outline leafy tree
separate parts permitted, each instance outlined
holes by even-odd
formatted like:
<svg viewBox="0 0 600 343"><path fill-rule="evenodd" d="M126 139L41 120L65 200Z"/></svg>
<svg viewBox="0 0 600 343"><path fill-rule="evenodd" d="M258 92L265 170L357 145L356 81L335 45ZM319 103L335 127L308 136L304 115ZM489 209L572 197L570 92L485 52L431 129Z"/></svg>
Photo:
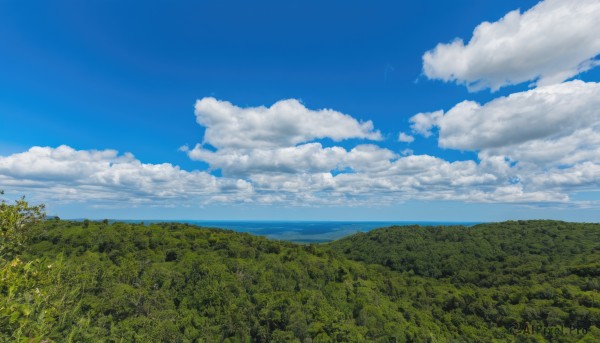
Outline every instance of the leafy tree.
<svg viewBox="0 0 600 343"><path fill-rule="evenodd" d="M10 260L22 251L25 246L30 240L32 236L32 226L41 220L45 218L44 205L30 206L23 197L11 205L3 199L0 202L0 258L6 260ZM1 190L0 195L5 194Z"/></svg>

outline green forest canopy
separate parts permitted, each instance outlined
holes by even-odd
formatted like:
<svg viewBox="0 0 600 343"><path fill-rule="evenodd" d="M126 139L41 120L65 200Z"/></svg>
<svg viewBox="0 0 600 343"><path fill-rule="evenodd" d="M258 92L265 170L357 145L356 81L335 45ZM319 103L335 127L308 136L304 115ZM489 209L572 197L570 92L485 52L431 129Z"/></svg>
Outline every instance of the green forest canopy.
<svg viewBox="0 0 600 343"><path fill-rule="evenodd" d="M231 231L168 223L150 225L85 221L43 220L43 208L30 206L22 199L14 204L2 203L0 210L0 342L410 342L545 342L600 342L600 225L567 223L555 221L520 221L478 225L473 227L390 227L357 234L328 244L300 245Z"/></svg>

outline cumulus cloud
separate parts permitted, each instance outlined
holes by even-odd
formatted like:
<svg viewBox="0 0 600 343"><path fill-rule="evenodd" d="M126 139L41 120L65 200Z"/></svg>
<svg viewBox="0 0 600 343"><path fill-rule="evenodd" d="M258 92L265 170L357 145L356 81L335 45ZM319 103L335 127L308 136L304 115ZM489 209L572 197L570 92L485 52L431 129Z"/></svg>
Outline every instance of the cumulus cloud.
<svg viewBox="0 0 600 343"><path fill-rule="evenodd" d="M420 113L410 119L414 132L428 136L435 125L439 130L439 143L440 147L467 150L480 150L515 146L522 143L544 139L550 141L572 134L578 130L592 127L600 124L600 83L576 81L546 86L523 92L515 93L505 97L501 97L482 105L472 101L463 101L446 112ZM541 153L546 153L547 149L539 149Z"/></svg>
<svg viewBox="0 0 600 343"><path fill-rule="evenodd" d="M296 101L291 102L294 111L278 102L270 108L252 108L242 109L229 103L210 98L198 101L195 114L201 117L219 118L221 124L203 119L198 120L207 128L204 141L217 149L198 144L192 149L184 149L191 159L207 162L211 168L221 170L224 177L242 178L251 182L257 193L277 193L277 199L284 199L288 202L306 201L310 198L312 202L354 200L361 196L371 201L376 198L417 198L440 191L446 192L446 196L462 194L466 188L487 184L491 187L499 182L495 176L479 170L479 166L472 161L450 163L428 155L399 154L373 144L359 144L350 149L338 146L326 147L319 142L312 142L308 140L327 137L332 139L351 138L364 138L379 139L380 135L370 124L361 129L361 124L352 117L328 110L327 115L317 114L319 120L305 119L323 111L310 111ZM286 129L290 136L261 133L263 124L268 122L275 126L276 118L293 116L295 120L284 120L285 126L296 125L295 129ZM406 133L398 137L407 142L415 139ZM252 127L260 132L246 132L242 127ZM318 125L305 125L311 122L322 122ZM236 139L223 139L232 135ZM329 128L337 128L331 132Z"/></svg>
<svg viewBox="0 0 600 343"><path fill-rule="evenodd" d="M486 171L499 178L516 184L529 195L521 197L525 200L534 193L538 194L534 199L561 195L556 199L581 190L597 190L600 179L600 83L575 81L541 87L499 98L482 105L471 101L461 102L446 112L420 113L411 118L411 122L428 124L412 127L416 133L429 134L435 127L439 132L438 144L444 148L478 151L480 173ZM499 187L492 191L484 194L497 194ZM520 196L518 191L510 197ZM504 199L503 195L495 199Z"/></svg>
<svg viewBox="0 0 600 343"><path fill-rule="evenodd" d="M375 130L371 121L361 122L348 115L330 109L312 110L308 109L297 100L291 99L278 101L270 107L253 107L241 108L226 101L222 101L209 97L197 101L195 105L195 111L197 122L206 128L204 142L218 148L269 148L293 146L297 144L312 141L316 139L328 138L337 141L354 138L374 140L382 140L380 132Z"/></svg>
<svg viewBox="0 0 600 343"><path fill-rule="evenodd" d="M559 186L566 178L571 185L574 179L565 172L554 177L553 191L545 191L519 183L511 183L511 171L473 161L461 161L449 162L433 156L423 155L400 156L389 150L370 144L359 145L349 150L341 148L324 148L317 143L307 143L296 148L306 149L305 155L300 157L297 165L275 150L269 158L282 159L276 163L287 164L296 172L269 169L273 165L240 168L239 175L217 177L203 171L186 171L168 163L158 164L143 163L130 154L119 155L115 150L88 151L62 146L56 148L44 147L33 147L26 152L0 157L0 183L6 190L32 195L43 201L64 202L85 202L115 206L129 205L170 206L217 203L284 203L292 206L385 204L414 199L433 199L487 202L525 202L533 199L537 202L561 202L568 198ZM581 182L590 182L596 173L581 176ZM320 153L333 153L318 163ZM313 161L308 157L313 151L316 155ZM249 158L254 163L261 160ZM548 185L539 183L540 188ZM327 161L330 157L334 162Z"/></svg>
<svg viewBox="0 0 600 343"><path fill-rule="evenodd" d="M598 183L600 180L600 164L588 161L574 165L572 168L553 168L544 172L532 176L529 181L538 188L549 189L563 189L566 185L572 189L598 191Z"/></svg>
<svg viewBox="0 0 600 343"><path fill-rule="evenodd" d="M172 201L178 202L192 200L200 203L211 200L213 196L234 193L238 194L243 193L248 194L252 192L252 186L244 180L218 179L208 173L200 171L188 172L168 163L158 164L146 164L139 161L131 154L120 155L114 150L77 150L64 145L56 148L46 147L33 147L26 152L0 157L0 184L9 189L28 189L38 194L44 194L51 199L61 201L107 201L119 203L161 203L166 204Z"/></svg>
<svg viewBox="0 0 600 343"><path fill-rule="evenodd" d="M415 154L411 151L394 152L371 141L380 138L379 132L347 115L330 110L320 111L302 110L298 120L315 115L332 127L312 133L303 124L288 122L290 137L274 134L246 132L244 128L265 124L277 117L267 109L241 109L228 103L210 100L216 107L223 105L238 114L211 113L204 106L200 115L215 119L204 130L212 136L193 148L182 148L192 159L207 162L210 169L222 171L219 177L204 171L187 171L168 163L156 164L144 163L129 153L121 154L114 150L76 150L70 147L34 147L24 152L0 157L0 185L6 190L30 195L35 194L43 201L76 201L97 204L167 206L216 203L283 203L291 206L388 204L414 199L525 203L538 202L568 202L571 191L594 189L600 180L600 140L597 109L598 84L575 82L545 87L499 99L483 105L466 102L446 112L421 113L411 119L413 132L427 136L437 131L448 147L477 150L480 160L448 161L435 156ZM317 139L326 137L332 139L361 138L373 140L340 146L327 146ZM492 130L480 117L487 117L496 124ZM545 129L543 120L552 120L550 127L560 127L555 130ZM497 138L503 135L513 137L504 144ZM255 144L239 146L240 142L258 140ZM526 119L512 113L517 108ZM241 113L250 113L251 120ZM574 110L578 117L569 116ZM339 120L342 129L335 127Z"/></svg>
<svg viewBox="0 0 600 343"><path fill-rule="evenodd" d="M331 147L324 147L319 143L309 143L291 147L268 149L254 149L215 151L210 151L198 145L187 153L191 159L207 162L212 168L221 170L225 176L241 176L259 173L285 173L289 174L327 172L335 170L343 170L348 168L352 170L376 170L388 167L389 161L397 155L389 150L373 145L364 144L356 146L350 150L337 146Z"/></svg>
<svg viewBox="0 0 600 343"><path fill-rule="evenodd" d="M262 202L279 201L291 204L344 204L394 202L412 199L445 199L481 201L491 201L489 194L501 194L497 201L522 202L526 199L538 199L535 201L564 201L564 194L542 192L514 182L518 178L508 162L491 157L480 163L473 161L460 161L450 162L428 155L414 155L413 151L394 152L374 144L358 144L351 148L324 145L313 140L326 137L336 141L347 138L380 139L380 134L370 124L366 125L345 114L330 110L311 111L296 101L279 102L269 108L240 108L230 103L209 98L200 100L196 106L197 121L207 129L202 144L183 149L191 159L207 162L212 169L220 169L224 177L245 179L253 186L255 200ZM422 113L411 119L413 133L429 136L445 117L443 110L432 113ZM398 137L399 141L412 142L415 137L403 132ZM277 133L273 134L264 128L266 124ZM283 123L277 123L277 118L284 118ZM289 134L281 135L280 129Z"/></svg>
<svg viewBox="0 0 600 343"><path fill-rule="evenodd" d="M249 149L218 151L214 152L206 149L199 145L188 152L190 158L207 162L211 167L222 170L225 175L244 175L249 173L264 172L290 173L315 172L329 171L337 168L345 157L347 151L340 147L333 147L325 148L319 143L308 143L297 146L266 149Z"/></svg>
<svg viewBox="0 0 600 343"><path fill-rule="evenodd" d="M535 139L513 146L508 146L482 150L479 155L485 159L496 156L505 156L513 161L517 161L522 164L530 164L534 167L541 167L550 165L563 166L567 166L588 161L600 163L600 125L597 123L588 128L580 129L559 138L539 139Z"/></svg>
<svg viewBox="0 0 600 343"><path fill-rule="evenodd" d="M432 129L437 125L437 121L443 116L444 112L440 110L433 112L419 113L410 118L411 128L413 132L421 135L425 137L430 137L432 134Z"/></svg>
<svg viewBox="0 0 600 343"><path fill-rule="evenodd" d="M414 137L410 135L403 132L400 132L398 136L398 141L401 142L410 143L414 141Z"/></svg>
<svg viewBox="0 0 600 343"><path fill-rule="evenodd" d="M371 121L361 122L350 116L330 109L310 110L295 99L278 101L270 107L253 107L241 108L230 103L212 98L204 98L196 102L195 111L197 122L206 128L202 144L197 144L193 149L183 148L191 159L207 162L213 169L220 169L225 176L236 176L241 177L261 173L319 173L355 167L351 160L363 149L360 145L349 151L339 146L325 147L315 140L327 138L336 141L351 139L382 140L380 131L375 130ZM365 163L360 168L369 167ZM388 158L394 154L386 153Z"/></svg>
<svg viewBox="0 0 600 343"><path fill-rule="evenodd" d="M539 86L559 83L596 66L600 63L596 58L600 53L600 26L597 21L600 16L600 2L596 0L545 0L523 13L518 10L512 11L496 22L484 22L476 27L470 40L466 45L461 38L450 43L440 44L423 55L423 69L426 76L431 79L437 79L465 84L471 91L488 88L496 90L503 86L532 81Z"/></svg>

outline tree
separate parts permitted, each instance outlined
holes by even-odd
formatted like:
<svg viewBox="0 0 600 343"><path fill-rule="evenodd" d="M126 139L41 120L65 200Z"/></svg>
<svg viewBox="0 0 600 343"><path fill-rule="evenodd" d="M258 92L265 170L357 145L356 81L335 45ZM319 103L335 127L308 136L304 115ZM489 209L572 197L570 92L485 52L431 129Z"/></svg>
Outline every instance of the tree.
<svg viewBox="0 0 600 343"><path fill-rule="evenodd" d="M46 265L37 259L29 262L22 261L19 256L32 238L32 228L35 223L45 218L44 205L30 206L23 197L11 204L2 199L0 203L0 341L22 341L28 337L32 341L47 341L43 338L51 329L52 323L58 316L48 312L54 309L60 310L55 299L64 299L64 295L60 292L61 286L51 272L52 264ZM5 194L0 190L0 195Z"/></svg>
<svg viewBox="0 0 600 343"><path fill-rule="evenodd" d="M8 204L3 198L0 202L0 259L7 260L11 259L21 252L26 243L31 239L31 227L37 222L45 218L44 205L31 206L26 202L24 196L12 204ZM1 190L0 195L5 194Z"/></svg>

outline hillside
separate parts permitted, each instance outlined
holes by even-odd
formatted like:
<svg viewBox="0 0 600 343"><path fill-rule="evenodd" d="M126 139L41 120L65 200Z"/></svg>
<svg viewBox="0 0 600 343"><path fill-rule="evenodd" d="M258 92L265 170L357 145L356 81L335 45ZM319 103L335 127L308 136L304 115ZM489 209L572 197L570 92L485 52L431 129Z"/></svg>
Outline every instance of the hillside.
<svg viewBox="0 0 600 343"><path fill-rule="evenodd" d="M78 222L51 220L37 226L38 233L22 255L2 269L2 316L0 329L6 341L28 337L49 338L57 342L88 342L106 338L114 342L216 342L229 341L286 342L375 341L395 336L400 340L421 341L430 336L451 337L450 333L428 313L415 308L422 304L409 301L424 287L432 287L428 281L417 278L404 278L392 272L345 259L317 246L272 241L242 233L174 224L144 226L124 223Z"/></svg>
<svg viewBox="0 0 600 343"><path fill-rule="evenodd" d="M473 316L501 326L513 323L533 322L541 323L543 327L600 325L600 224L569 223L556 221L511 221L502 223L482 224L471 227L456 226L450 227L389 227L358 234L333 242L328 246L350 259L385 266L406 276L418 276L441 281L446 285L457 287L459 291L441 307L445 310L439 315L444 318L469 317Z"/></svg>
<svg viewBox="0 0 600 343"><path fill-rule="evenodd" d="M473 283L483 286L496 286L534 277L539 281L540 274L549 279L572 274L584 277L600 277L600 224L566 223L567 222L531 220L533 221L513 221L472 226L425 227L411 226L382 228L365 233L360 233L332 242L330 246L350 259L383 265L397 271L413 273L420 276L438 278L449 278L455 283ZM600 280L590 279L589 289L600 290Z"/></svg>
<svg viewBox="0 0 600 343"><path fill-rule="evenodd" d="M302 245L276 241L237 232L197 227L183 224L158 224L148 225L84 221L76 222L53 219L32 224L30 237L21 249L2 256L0 276L0 342L7 342L224 342L425 342L542 341L554 337L554 341L598 341L600 312L598 293L599 226L553 222L513 222L465 228L394 227L352 236L329 245ZM532 333L514 328L525 321L548 327L576 323L581 330L559 334L553 331Z"/></svg>

